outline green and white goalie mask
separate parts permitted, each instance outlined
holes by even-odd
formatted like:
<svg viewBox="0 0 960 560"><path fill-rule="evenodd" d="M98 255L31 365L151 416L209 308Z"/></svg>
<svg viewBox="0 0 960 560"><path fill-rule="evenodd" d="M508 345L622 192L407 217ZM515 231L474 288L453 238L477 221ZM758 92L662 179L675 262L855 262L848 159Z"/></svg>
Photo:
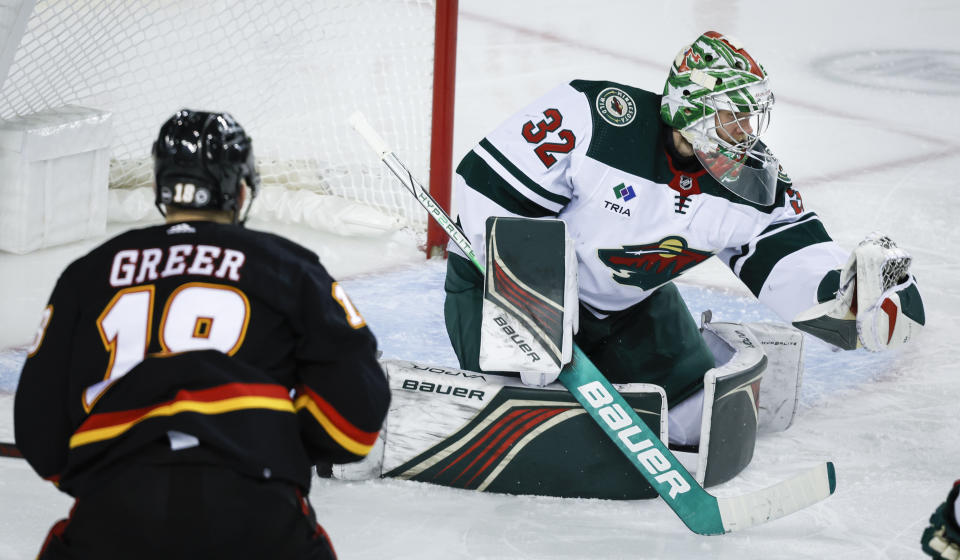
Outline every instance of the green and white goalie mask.
<svg viewBox="0 0 960 560"><path fill-rule="evenodd" d="M691 45L684 47L676 57L665 85L661 105L661 116L668 125L678 130L691 145L698 160L719 183L738 196L752 203L770 206L775 198L779 162L759 139L769 124L774 99L766 71L734 38L711 31L702 35Z"/></svg>

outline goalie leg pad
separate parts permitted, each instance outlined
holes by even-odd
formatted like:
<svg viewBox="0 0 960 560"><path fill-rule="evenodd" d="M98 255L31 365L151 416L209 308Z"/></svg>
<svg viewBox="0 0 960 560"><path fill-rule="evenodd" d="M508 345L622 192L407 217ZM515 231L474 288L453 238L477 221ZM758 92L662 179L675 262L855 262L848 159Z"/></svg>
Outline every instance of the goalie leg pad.
<svg viewBox="0 0 960 560"><path fill-rule="evenodd" d="M331 474L334 478L353 481L379 478L382 474L382 468L386 437L387 437L385 424L381 430L377 440L368 455L358 462L342 464L335 464L331 466Z"/></svg>
<svg viewBox="0 0 960 560"><path fill-rule="evenodd" d="M487 492L610 499L656 498L658 494L630 464L568 391L557 385L540 389L526 386L513 377L467 371L395 360L381 362L390 380L392 399L384 430L386 434L379 471L384 476ZM665 392L658 386L637 383L614 386L641 417L662 439L667 437ZM334 476L341 479L344 468L334 469Z"/></svg>
<svg viewBox="0 0 960 560"><path fill-rule="evenodd" d="M565 222L558 220L490 217L486 223L486 267L480 341L480 366L483 371L517 371L527 385L544 386L556 380L562 368L572 358L573 334L576 329L578 308L577 263L573 241L567 236Z"/></svg>
<svg viewBox="0 0 960 560"><path fill-rule="evenodd" d="M760 344L767 358L767 366L764 372L759 395L759 431L763 433L785 431L792 423L799 407L800 390L802 382L804 337L803 333L784 324L770 323L748 323L746 326Z"/></svg>
<svg viewBox="0 0 960 560"><path fill-rule="evenodd" d="M700 440L701 427L703 423L703 405L704 391L700 390L669 409L668 419L669 431L669 444L680 450L697 446Z"/></svg>
<svg viewBox="0 0 960 560"><path fill-rule="evenodd" d="M771 323L749 323L744 325L759 343L767 359L767 363L760 386L758 401L758 431L764 433L784 431L792 424L798 409L803 369L803 333L783 324ZM704 390L669 409L669 426L670 444L684 448L698 445L703 424L703 410ZM728 344L740 345L739 337L727 341L729 330L716 331L721 323L711 325L704 335L705 340L710 342L717 360L729 360Z"/></svg>
<svg viewBox="0 0 960 560"><path fill-rule="evenodd" d="M762 376L766 367L767 359L756 337L743 325L732 323L705 323L701 329L704 338L717 360L717 366L707 372L704 378L703 409L696 478L705 487L728 481L742 471L752 459L757 437L759 416L758 401Z"/></svg>

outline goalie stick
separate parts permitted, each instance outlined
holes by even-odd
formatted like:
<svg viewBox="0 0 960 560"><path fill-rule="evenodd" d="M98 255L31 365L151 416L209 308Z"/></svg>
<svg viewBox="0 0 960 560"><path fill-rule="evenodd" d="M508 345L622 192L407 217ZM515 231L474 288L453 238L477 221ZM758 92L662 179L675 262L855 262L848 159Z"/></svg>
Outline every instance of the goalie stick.
<svg viewBox="0 0 960 560"><path fill-rule="evenodd" d="M573 360L562 369L559 380L672 509L690 530L701 535L714 535L743 529L779 518L823 500L835 491L836 483L834 465L826 462L771 487L740 496L716 498L701 487L667 447L625 401L578 346L574 345ZM413 196L418 200L478 269L484 271L469 242L459 228L393 152L359 111L349 117L350 124L376 152L379 158Z"/></svg>

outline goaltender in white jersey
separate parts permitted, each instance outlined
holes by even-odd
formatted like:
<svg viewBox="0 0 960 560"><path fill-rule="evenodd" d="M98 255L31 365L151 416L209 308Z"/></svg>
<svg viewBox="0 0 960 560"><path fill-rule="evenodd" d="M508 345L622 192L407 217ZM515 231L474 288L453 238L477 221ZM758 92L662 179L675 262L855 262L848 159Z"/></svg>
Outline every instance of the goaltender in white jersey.
<svg viewBox="0 0 960 560"><path fill-rule="evenodd" d="M580 301L602 314L627 309L648 297L653 291L716 254L728 264L764 303L786 320L816 303L816 288L826 273L845 264L849 254L830 239L816 214L805 209L799 193L792 189L788 176L781 173L774 204L765 206L740 199L682 156L671 156L658 129L660 96L613 82L574 81L556 88L509 119L480 142L462 162L457 174L459 219L479 257L483 259L484 223L488 216L557 216L565 222L577 248ZM455 244L449 250L463 256Z"/></svg>
<svg viewBox="0 0 960 560"><path fill-rule="evenodd" d="M619 448L597 437L596 426L557 384L537 391L523 385L550 386L570 360L575 343L665 443L696 456L696 481L706 487L730 480L751 462L758 431L780 431L789 427L797 408L803 334L788 325L711 323L707 312L699 329L672 280L713 256L725 262L757 298L794 326L844 349L881 350L911 341L924 323L923 303L909 268L910 256L883 235L872 234L850 253L834 242L760 138L774 104L766 72L734 39L708 31L676 56L662 95L613 82L576 80L559 86L506 120L478 143L457 166L454 193L459 222L477 260L468 257L452 241L445 283L444 321L462 370L396 362L385 364L395 403L378 450L354 472L333 470L342 479L381 475L485 491L634 500L659 494L623 461Z"/></svg>
<svg viewBox="0 0 960 560"><path fill-rule="evenodd" d="M910 257L884 236L872 234L851 254L832 240L817 214L805 207L799 192L760 137L767 125L774 100L765 69L734 39L708 31L676 56L662 95L613 82L577 80L557 87L512 116L480 141L457 167L455 199L460 224L482 262L488 216L562 219L576 251L579 287L579 330L573 339L612 382L647 382L664 386L672 407L701 389L703 373L714 364L672 280L716 254L761 301L798 328L845 349L880 350L910 341L924 322L923 304L909 268ZM446 287L445 315L451 340L463 369L479 371L482 278L451 242Z"/></svg>

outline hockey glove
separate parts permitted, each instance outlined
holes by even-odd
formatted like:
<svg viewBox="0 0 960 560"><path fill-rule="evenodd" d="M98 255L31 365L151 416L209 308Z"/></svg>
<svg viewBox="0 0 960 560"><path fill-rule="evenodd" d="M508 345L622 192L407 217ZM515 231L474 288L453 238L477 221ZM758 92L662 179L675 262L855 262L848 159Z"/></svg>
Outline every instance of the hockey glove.
<svg viewBox="0 0 960 560"><path fill-rule="evenodd" d="M935 559L957 560L960 556L960 528L957 521L957 498L960 491L960 479L954 483L944 503L939 506L930 518L930 526L925 529L921 538L922 550Z"/></svg>
<svg viewBox="0 0 960 560"><path fill-rule="evenodd" d="M887 237L877 233L871 233L854 250L839 276L839 288L834 299L819 304L797 315L793 322L794 326L844 349L863 347L871 351L879 351L899 346L914 338L925 322L924 308L915 279L909 272L911 256Z"/></svg>

